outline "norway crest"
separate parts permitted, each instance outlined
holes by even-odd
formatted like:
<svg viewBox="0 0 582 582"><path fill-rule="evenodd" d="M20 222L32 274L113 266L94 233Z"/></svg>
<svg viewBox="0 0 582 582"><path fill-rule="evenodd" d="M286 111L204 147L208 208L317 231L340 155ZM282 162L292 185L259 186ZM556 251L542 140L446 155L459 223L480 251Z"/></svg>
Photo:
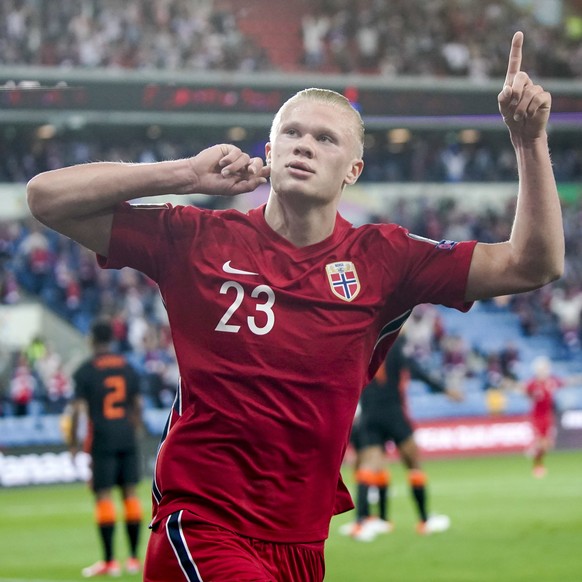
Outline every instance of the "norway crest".
<svg viewBox="0 0 582 582"><path fill-rule="evenodd" d="M349 302L356 298L360 290L360 282L354 264L348 261L342 261L331 263L326 265L326 272L332 293L341 299Z"/></svg>

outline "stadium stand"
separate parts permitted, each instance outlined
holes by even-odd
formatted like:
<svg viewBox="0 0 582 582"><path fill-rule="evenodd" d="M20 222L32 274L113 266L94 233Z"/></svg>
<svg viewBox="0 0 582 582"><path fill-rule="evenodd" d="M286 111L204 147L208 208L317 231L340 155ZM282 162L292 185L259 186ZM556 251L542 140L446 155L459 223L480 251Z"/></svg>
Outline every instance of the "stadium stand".
<svg viewBox="0 0 582 582"><path fill-rule="evenodd" d="M494 183L514 180L516 175L515 158L504 134L482 132L475 135L457 131L412 131L406 142L394 142L395 136L389 132L371 129L367 133L366 164L360 182ZM25 128L16 132L6 131L0 135L0 182L25 182L37 173L57 167L105 159L132 162L150 162L187 156L210 145L224 141L231 142L228 130L205 131L202 135L184 137L172 134L169 129L162 137L151 137L152 128L110 128L106 131L102 128L87 127L81 130L69 131L64 128L49 136L40 135L36 127L32 130ZM552 145L552 156L557 179L564 183L577 181L582 172L582 148L575 132L555 136ZM263 155L267 130L249 131L245 138L235 141L241 149Z"/></svg>
<svg viewBox="0 0 582 582"><path fill-rule="evenodd" d="M172 70L262 70L273 68L283 71L317 70L326 73L345 73L362 72L366 74L456 76L480 79L501 76L505 70L505 41L517 26L529 31L535 48L526 64L529 70L543 77L576 78L582 74L580 52L581 33L579 8L573 3L566 3L550 17L530 2L498 2L471 0L460 2L405 0L382 2L371 0L320 0L310 1L260 0L244 3L227 0L200 0L189 2L184 0L108 2L93 0L80 3L70 0L50 4L29 0L6 0L0 7L1 40L0 63L76 67L153 68Z"/></svg>
<svg viewBox="0 0 582 582"><path fill-rule="evenodd" d="M162 1L153 3L146 0L133 0L126 2L104 2L93 0L80 3L69 0L52 4L27 0L9 0L0 6L0 22L2 26L2 63L65 67L146 68L173 70L185 69L202 70L214 69L251 71L266 67L263 51L257 47L252 38L242 34L237 26L236 12L224 9L210 1L191 2L180 0Z"/></svg>

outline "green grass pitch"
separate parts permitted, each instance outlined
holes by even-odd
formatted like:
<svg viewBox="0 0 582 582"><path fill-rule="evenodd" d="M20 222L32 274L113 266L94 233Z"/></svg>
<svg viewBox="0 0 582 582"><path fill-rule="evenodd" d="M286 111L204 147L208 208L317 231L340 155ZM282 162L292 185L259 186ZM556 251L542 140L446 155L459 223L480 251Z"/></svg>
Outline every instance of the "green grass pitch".
<svg viewBox="0 0 582 582"><path fill-rule="evenodd" d="M326 548L327 566L326 582L579 582L582 578L582 451L551 453L548 459L549 474L543 480L531 477L529 460L520 455L432 461L424 463L429 479L430 506L432 511L451 516L452 526L448 532L425 537L418 536L414 530L416 519L403 471L398 463L393 465L390 507L396 530L369 543L360 543L336 534L340 524L353 519L353 511L334 518ZM0 582L76 582L81 580L80 569L99 558L98 540L93 521L93 506L89 490L82 484L0 490ZM124 559L127 554L122 528L118 527L116 538L118 557ZM149 483L144 480L141 489L145 507L149 507ZM139 576L123 575L119 580L138 580ZM351 486L351 471L346 467L345 480ZM143 550L149 535L144 523Z"/></svg>

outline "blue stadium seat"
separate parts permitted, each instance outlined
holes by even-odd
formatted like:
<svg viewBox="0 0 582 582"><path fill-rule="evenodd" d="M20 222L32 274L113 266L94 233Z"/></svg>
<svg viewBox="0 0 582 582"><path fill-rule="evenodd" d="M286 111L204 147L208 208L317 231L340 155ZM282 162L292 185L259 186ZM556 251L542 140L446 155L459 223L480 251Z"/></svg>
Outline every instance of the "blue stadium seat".
<svg viewBox="0 0 582 582"><path fill-rule="evenodd" d="M0 447L11 447L41 445L60 445L64 444L64 438L60 426L60 415L46 415L44 416L34 416L10 417L0 418Z"/></svg>

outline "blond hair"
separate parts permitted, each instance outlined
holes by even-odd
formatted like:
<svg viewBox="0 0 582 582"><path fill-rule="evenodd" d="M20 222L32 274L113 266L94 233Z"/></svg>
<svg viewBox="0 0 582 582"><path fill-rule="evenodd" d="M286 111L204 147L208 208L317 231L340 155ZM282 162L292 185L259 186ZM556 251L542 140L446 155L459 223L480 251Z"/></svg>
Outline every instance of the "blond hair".
<svg viewBox="0 0 582 582"><path fill-rule="evenodd" d="M533 360L531 365L535 375L542 377L546 377L550 375L552 366L551 361L547 356L542 355L537 357Z"/></svg>
<svg viewBox="0 0 582 582"><path fill-rule="evenodd" d="M361 159L363 153L364 145L364 124L359 112L354 108L350 102L344 95L332 90L317 88L308 88L298 92L286 101L279 109L274 118L271 126L269 139L272 142L279 127L283 115L286 110L293 105L302 100L306 100L326 104L337 107L346 112L350 115L353 121L349 129L356 139L358 146L358 154Z"/></svg>

